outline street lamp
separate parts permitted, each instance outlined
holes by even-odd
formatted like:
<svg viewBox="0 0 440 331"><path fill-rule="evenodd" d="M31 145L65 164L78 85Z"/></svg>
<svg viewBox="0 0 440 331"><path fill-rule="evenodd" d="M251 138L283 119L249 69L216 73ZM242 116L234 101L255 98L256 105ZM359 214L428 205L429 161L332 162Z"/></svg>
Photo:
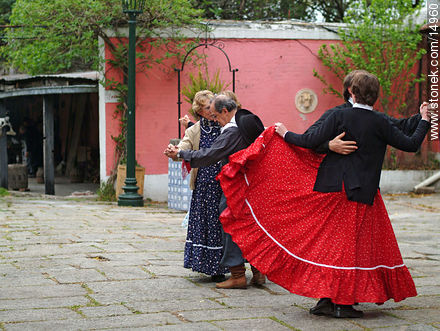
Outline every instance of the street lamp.
<svg viewBox="0 0 440 331"><path fill-rule="evenodd" d="M142 13L145 4L145 0L122 0L122 4L123 12L128 14L129 18L128 22L129 26L129 41L128 64L128 91L127 102L128 106L127 115L127 129L126 140L127 156L126 175L125 186L123 186L124 193L118 196L118 206L143 206L143 197L137 193L138 189L135 173L135 86L136 64L136 16Z"/></svg>

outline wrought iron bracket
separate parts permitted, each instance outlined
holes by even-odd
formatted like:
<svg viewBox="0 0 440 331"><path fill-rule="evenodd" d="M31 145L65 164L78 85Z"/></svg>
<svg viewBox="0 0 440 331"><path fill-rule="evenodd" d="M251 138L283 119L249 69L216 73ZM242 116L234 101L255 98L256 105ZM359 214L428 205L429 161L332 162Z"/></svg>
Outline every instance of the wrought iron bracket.
<svg viewBox="0 0 440 331"><path fill-rule="evenodd" d="M184 57L180 68L173 68L177 72L178 78L178 99L177 103L178 107L178 120L181 118L181 107L182 103L181 98L181 73L184 69L185 64L190 54L197 49L202 47L206 48L213 47L219 50L223 53L226 58L228 65L228 69L232 74L232 91L235 92L235 82L236 72L239 70L236 68L232 68L230 60L227 54L224 50L225 44L221 41L216 40L211 33L210 26L210 22L205 22L207 23L201 23L205 25L204 35L205 33L204 41L193 47L186 53ZM181 139L181 127L179 121L178 122L178 138Z"/></svg>

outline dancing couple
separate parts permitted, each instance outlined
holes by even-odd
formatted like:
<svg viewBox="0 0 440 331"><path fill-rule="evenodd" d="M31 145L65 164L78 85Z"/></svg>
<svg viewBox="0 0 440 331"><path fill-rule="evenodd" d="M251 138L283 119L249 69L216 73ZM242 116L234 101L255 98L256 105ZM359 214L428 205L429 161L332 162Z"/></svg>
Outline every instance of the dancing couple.
<svg viewBox="0 0 440 331"><path fill-rule="evenodd" d="M381 169L387 145L410 152L417 151L430 127L427 103L421 105L420 114L404 120L396 120L372 109L379 95L379 82L375 76L365 71L358 71L350 76L347 91L352 102L326 112L318 122L302 135L291 132L280 122L267 129L248 147L230 156L218 177L228 206L222 213L220 218L224 231L232 236L232 242L238 245L244 258L274 282L296 294L320 299L315 307L310 310L310 314L352 318L364 316L362 312L353 308L354 303L369 302L380 304L390 299L399 301L417 294L412 278L402 259L390 221L379 190ZM309 148L322 149L328 154L318 154ZM188 153L181 152L185 160L192 161ZM335 140L340 149L337 153L333 150Z"/></svg>

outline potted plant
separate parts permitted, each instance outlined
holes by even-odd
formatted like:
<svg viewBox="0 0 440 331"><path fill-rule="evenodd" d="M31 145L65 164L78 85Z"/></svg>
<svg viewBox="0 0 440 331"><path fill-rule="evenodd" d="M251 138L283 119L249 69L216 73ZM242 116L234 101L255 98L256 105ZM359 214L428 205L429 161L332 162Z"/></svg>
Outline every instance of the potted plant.
<svg viewBox="0 0 440 331"><path fill-rule="evenodd" d="M115 188L116 194L116 200L118 200L119 195L124 193L123 186L125 185L126 173L126 160L124 157L118 165L117 171L116 190ZM138 193L139 195L143 196L144 187L145 169L145 168L140 165L135 161L135 176L137 183L138 188L139 186Z"/></svg>

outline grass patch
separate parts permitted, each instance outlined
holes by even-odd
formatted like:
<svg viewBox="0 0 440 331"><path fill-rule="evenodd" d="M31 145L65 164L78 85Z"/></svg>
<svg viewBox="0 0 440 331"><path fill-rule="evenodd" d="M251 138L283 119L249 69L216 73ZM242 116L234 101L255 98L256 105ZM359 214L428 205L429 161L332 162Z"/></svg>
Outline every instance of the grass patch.
<svg viewBox="0 0 440 331"><path fill-rule="evenodd" d="M74 306L67 307L70 309L83 317L87 317L83 312L79 310L82 306L78 305L74 305Z"/></svg>
<svg viewBox="0 0 440 331"><path fill-rule="evenodd" d="M10 194L8 190L2 187L0 187L0 197L9 196Z"/></svg>
<svg viewBox="0 0 440 331"><path fill-rule="evenodd" d="M109 180L105 183L101 183L100 187L96 192L98 196L97 200L100 201L116 201L116 192L113 186L113 182Z"/></svg>
<svg viewBox="0 0 440 331"><path fill-rule="evenodd" d="M157 278L157 275L153 272L150 271L144 267L141 267L142 270L151 276L151 278Z"/></svg>
<svg viewBox="0 0 440 331"><path fill-rule="evenodd" d="M98 269L94 269L103 276L107 278L106 274L104 274L106 273Z"/></svg>
<svg viewBox="0 0 440 331"><path fill-rule="evenodd" d="M82 282L81 287L84 288L86 290L88 294L94 294L94 291L87 286L87 284L83 283Z"/></svg>
<svg viewBox="0 0 440 331"><path fill-rule="evenodd" d="M103 305L91 297L90 296L88 293L85 297L89 300L89 304L88 302L87 307L92 307L101 306Z"/></svg>

